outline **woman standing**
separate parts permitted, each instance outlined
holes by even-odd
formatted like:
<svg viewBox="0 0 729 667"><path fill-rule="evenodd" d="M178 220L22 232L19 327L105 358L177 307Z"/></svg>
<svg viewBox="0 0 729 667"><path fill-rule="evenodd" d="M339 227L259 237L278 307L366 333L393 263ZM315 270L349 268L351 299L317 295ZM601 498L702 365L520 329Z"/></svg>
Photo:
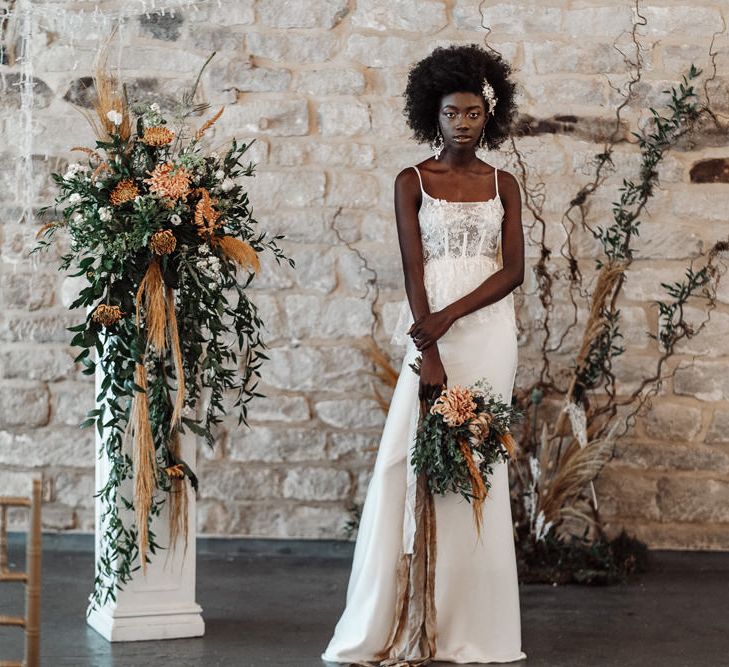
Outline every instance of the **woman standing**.
<svg viewBox="0 0 729 667"><path fill-rule="evenodd" d="M511 292L523 281L524 261L520 190L514 177L480 160L475 153L479 147L497 148L507 137L516 110L510 66L498 55L473 45L440 48L411 68L405 93L407 119L417 141L431 143L435 156L400 172L395 181L395 209L407 296L395 340L408 333L406 353L388 413L373 474L363 509L344 611L323 660L346 663L386 659L395 616L398 564L412 521L409 452L415 438L421 398L434 398L447 382L466 386L483 377L508 404L511 398L517 362L516 326ZM518 587L506 461L494 465L491 488L484 504L482 536L477 536L470 505L458 495L435 496L437 554L435 569L436 660L463 663L509 662L523 659ZM423 357L419 377L409 368L417 356Z"/></svg>

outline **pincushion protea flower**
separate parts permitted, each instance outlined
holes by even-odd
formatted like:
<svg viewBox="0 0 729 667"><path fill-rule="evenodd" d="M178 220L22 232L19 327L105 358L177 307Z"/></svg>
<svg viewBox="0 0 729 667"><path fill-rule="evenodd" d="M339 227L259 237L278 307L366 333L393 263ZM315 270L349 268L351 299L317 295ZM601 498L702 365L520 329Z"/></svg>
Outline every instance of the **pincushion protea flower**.
<svg viewBox="0 0 729 667"><path fill-rule="evenodd" d="M175 133L169 129L163 126L153 126L145 129L141 140L144 144L157 147L171 143L175 136Z"/></svg>
<svg viewBox="0 0 729 667"><path fill-rule="evenodd" d="M150 240L149 245L153 252L158 255L166 255L171 253L175 250L177 243L175 236L170 230L159 230L153 234Z"/></svg>
<svg viewBox="0 0 729 667"><path fill-rule="evenodd" d="M173 200L181 199L185 201L190 193L191 174L182 166L177 166L171 162L167 162L156 166L150 174L150 178L144 180L150 185L150 191L163 197Z"/></svg>
<svg viewBox="0 0 729 667"><path fill-rule="evenodd" d="M106 327L116 324L124 316L119 306L104 304L99 304L92 315L92 319Z"/></svg>
<svg viewBox="0 0 729 667"><path fill-rule="evenodd" d="M131 179L123 179L115 187L110 196L110 201L114 206L118 206L128 201L135 199L139 194L138 188Z"/></svg>
<svg viewBox="0 0 729 667"><path fill-rule="evenodd" d="M451 426L458 426L471 419L475 416L476 405L471 392L468 388L464 388L459 385L455 385L451 387L443 390L441 394L436 400L430 410L431 414L441 414L445 422Z"/></svg>

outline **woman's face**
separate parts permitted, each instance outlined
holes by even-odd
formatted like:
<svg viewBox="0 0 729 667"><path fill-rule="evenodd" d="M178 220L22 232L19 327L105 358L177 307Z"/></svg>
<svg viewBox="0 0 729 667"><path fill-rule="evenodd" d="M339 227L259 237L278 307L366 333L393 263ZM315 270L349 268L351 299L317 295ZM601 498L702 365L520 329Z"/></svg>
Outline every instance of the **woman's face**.
<svg viewBox="0 0 729 667"><path fill-rule="evenodd" d="M441 100L438 118L445 145L458 149L467 148L473 149L478 145L486 121L485 106L482 96L469 92L456 92L444 96Z"/></svg>

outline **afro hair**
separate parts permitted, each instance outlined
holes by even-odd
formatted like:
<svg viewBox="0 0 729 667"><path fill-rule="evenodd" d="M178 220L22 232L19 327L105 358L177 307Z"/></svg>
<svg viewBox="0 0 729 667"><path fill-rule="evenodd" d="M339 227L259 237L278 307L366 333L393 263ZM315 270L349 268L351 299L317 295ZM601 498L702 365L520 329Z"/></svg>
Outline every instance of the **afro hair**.
<svg viewBox="0 0 729 667"><path fill-rule="evenodd" d="M469 92L483 96L482 87L485 79L492 85L497 100L494 116L488 116L485 132L488 149L498 148L508 137L517 111L515 101L516 84L508 78L512 71L510 65L496 51L488 51L476 44L436 47L432 53L412 66L409 72L405 93L405 106L404 111L408 124L413 131L413 138L420 143L431 143L437 135L439 108L443 96L458 92ZM488 115L488 101L483 101Z"/></svg>

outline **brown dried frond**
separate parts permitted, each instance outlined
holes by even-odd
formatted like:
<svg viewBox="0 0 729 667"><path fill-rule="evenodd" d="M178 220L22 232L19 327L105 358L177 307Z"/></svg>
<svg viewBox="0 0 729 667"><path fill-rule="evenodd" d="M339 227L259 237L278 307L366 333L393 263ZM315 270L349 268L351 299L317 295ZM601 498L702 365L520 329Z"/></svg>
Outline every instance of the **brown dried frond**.
<svg viewBox="0 0 729 667"><path fill-rule="evenodd" d="M223 112L224 108L225 107L221 107L219 111L210 119L203 124L199 130L195 133L194 138L195 141L198 141L209 128L219 119Z"/></svg>
<svg viewBox="0 0 729 667"><path fill-rule="evenodd" d="M103 162L98 165L94 171L91 176L92 181L96 179L102 171L111 171L110 166L105 162Z"/></svg>
<svg viewBox="0 0 729 667"><path fill-rule="evenodd" d="M175 250L177 242L172 230L159 230L153 234L149 242L150 249L157 255L166 255L171 253Z"/></svg>
<svg viewBox="0 0 729 667"><path fill-rule="evenodd" d="M607 440L600 439L589 442L584 448L577 445L569 448L561 455L558 469L549 475L548 485L542 487L539 500L541 510L543 510L547 521L554 521L558 519L562 510L579 497L582 493L586 485L598 475L610 459L612 452L612 443ZM542 475L547 471L542 470Z"/></svg>
<svg viewBox="0 0 729 667"><path fill-rule="evenodd" d="M141 322L141 308L143 300L146 312L147 338L148 342L152 345L158 353L162 353L166 348L166 316L165 287L158 260L156 256L151 262L144 277L140 283L136 296L136 311L137 327Z"/></svg>
<svg viewBox="0 0 729 667"><path fill-rule="evenodd" d="M180 421L184 406L186 389L185 386L185 378L178 326L176 315L174 300L174 293L172 289L168 287L166 294L167 316L168 330L177 381L177 388L175 402L170 424L172 429L175 430Z"/></svg>
<svg viewBox="0 0 729 667"><path fill-rule="evenodd" d="M255 273L259 271L260 267L260 262L256 251L246 242L240 239L229 236L223 236L217 239L217 242L226 256L237 263L242 267Z"/></svg>
<svg viewBox="0 0 729 667"><path fill-rule="evenodd" d="M166 145L172 142L175 136L174 132L166 127L161 125L146 128L141 139L144 144L157 147Z"/></svg>
<svg viewBox="0 0 729 667"><path fill-rule="evenodd" d="M138 536L139 555L143 571L146 572L146 555L149 543L148 520L156 483L156 466L154 441L149 416L149 406L147 394L147 378L144 364L137 363L135 369L135 384L143 390L135 392L132 403L130 421L133 437L134 502Z"/></svg>
<svg viewBox="0 0 729 667"><path fill-rule="evenodd" d="M198 229L198 235L209 240L213 239L216 229L221 225L217 222L221 213L214 208L215 201L210 197L209 193L204 187L194 191L201 194L201 199L196 203L194 219Z"/></svg>
<svg viewBox="0 0 729 667"><path fill-rule="evenodd" d="M118 206L128 201L135 199L139 194L137 187L131 179L124 179L117 184L110 196L110 201L114 206Z"/></svg>
<svg viewBox="0 0 729 667"><path fill-rule="evenodd" d="M74 147L69 150L74 151L78 151L83 152L94 159L98 161L102 161L103 159L101 155L94 150L86 147Z"/></svg>
<svg viewBox="0 0 729 667"><path fill-rule="evenodd" d="M468 468L471 484L471 490L473 497L471 500L472 508L477 534L480 538L482 520L482 507L487 495L487 490L478 466L475 462L472 451L469 445L466 441L460 441L459 446Z"/></svg>

